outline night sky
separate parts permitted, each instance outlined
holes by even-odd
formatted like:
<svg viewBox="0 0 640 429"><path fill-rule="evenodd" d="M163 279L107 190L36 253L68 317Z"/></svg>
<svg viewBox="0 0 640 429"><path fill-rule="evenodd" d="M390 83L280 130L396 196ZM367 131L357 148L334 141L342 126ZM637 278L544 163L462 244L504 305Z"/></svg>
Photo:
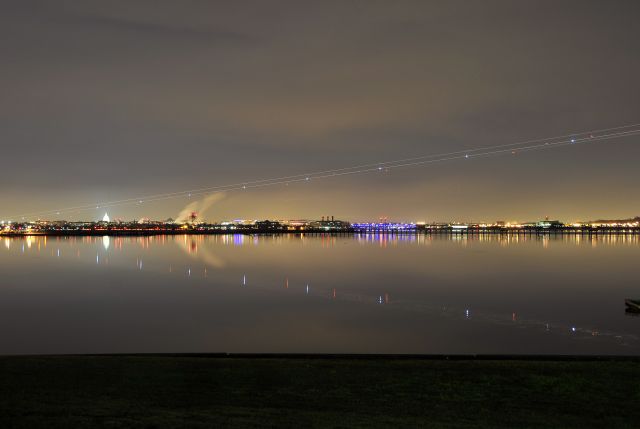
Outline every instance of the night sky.
<svg viewBox="0 0 640 429"><path fill-rule="evenodd" d="M640 3L636 1L337 1L22 1L2 1L0 18L0 218L120 199L488 146L640 122ZM640 136L612 141L468 161L456 160L415 168L229 193L210 207L203 217L212 221L241 218L319 218L324 214L355 221L387 216L392 220L458 221L533 220L547 216L567 221L640 216L639 179ZM107 209L111 218L174 218L189 201L184 198ZM103 218L104 208L56 216L70 220Z"/></svg>

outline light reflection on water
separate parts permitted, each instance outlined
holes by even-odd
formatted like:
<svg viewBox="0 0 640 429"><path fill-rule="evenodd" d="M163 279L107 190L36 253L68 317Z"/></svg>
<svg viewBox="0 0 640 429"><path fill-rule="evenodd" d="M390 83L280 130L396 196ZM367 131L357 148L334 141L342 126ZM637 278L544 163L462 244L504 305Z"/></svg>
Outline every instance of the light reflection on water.
<svg viewBox="0 0 640 429"><path fill-rule="evenodd" d="M584 236L465 235L443 236L367 234L359 235L293 235L251 236L238 234L206 236L95 237L43 237L5 238L0 257L3 282L0 288L0 353L169 352L472 353L640 354L640 319L624 315L624 298L640 298L636 269L640 248L638 235Z"/></svg>

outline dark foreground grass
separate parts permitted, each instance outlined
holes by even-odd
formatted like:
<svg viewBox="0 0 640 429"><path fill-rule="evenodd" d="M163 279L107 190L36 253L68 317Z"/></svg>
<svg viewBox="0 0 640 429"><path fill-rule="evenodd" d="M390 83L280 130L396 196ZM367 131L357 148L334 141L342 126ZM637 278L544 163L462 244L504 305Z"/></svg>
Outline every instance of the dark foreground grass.
<svg viewBox="0 0 640 429"><path fill-rule="evenodd" d="M601 427L640 427L640 361L425 360L405 359L213 358L182 356L79 356L75 357L0 357L0 428L134 427L139 428L200 427L426 427L551 427L574 428Z"/></svg>

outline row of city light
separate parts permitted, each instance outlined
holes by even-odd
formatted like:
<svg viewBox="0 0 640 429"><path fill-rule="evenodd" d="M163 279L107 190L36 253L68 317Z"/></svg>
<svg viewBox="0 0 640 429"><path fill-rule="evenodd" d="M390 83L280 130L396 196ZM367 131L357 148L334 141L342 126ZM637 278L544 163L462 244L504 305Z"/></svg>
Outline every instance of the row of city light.
<svg viewBox="0 0 640 429"><path fill-rule="evenodd" d="M307 220L245 220L239 219L217 223L193 222L178 223L171 221L152 221L148 219L130 222L115 221L83 222L49 221L22 222L0 221L0 234L7 234L18 233L22 234L54 232L113 231L141 230L174 231L195 229L199 231L241 231L250 230L299 231L310 230L367 232L368 231L397 231L436 230L440 229L458 231L482 229L505 229L509 230L526 229L552 229L557 228L578 230L593 228L635 229L640 228L640 217L632 220L563 223L559 221L551 221L547 220L527 223L498 221L493 223L460 223L456 222L440 223L412 222L390 222L386 220L378 222L351 222L336 220L327 221Z"/></svg>

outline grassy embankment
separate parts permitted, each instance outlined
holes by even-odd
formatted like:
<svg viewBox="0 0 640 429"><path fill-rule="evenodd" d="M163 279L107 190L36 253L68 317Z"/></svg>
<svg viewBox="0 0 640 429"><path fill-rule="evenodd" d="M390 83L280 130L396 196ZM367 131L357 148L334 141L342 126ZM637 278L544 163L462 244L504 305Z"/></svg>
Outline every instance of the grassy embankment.
<svg viewBox="0 0 640 429"><path fill-rule="evenodd" d="M59 357L0 357L0 428L73 427L245 427L249 426L308 427L430 426L435 427L560 427L566 428L609 427L640 427L640 361L436 360L267 358L220 358L181 356L63 356Z"/></svg>

